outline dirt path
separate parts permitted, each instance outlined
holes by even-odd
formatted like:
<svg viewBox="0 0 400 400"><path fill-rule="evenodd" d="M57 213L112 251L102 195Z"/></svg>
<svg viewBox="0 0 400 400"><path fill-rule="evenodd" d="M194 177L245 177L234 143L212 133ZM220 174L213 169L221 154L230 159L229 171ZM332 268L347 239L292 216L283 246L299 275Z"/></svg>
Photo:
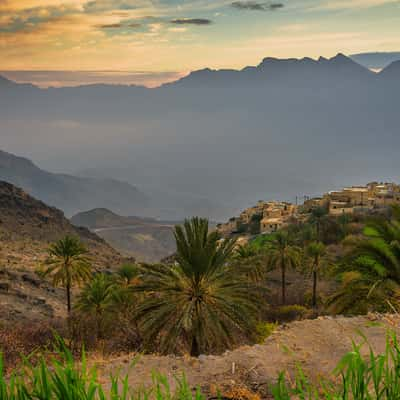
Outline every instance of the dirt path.
<svg viewBox="0 0 400 400"><path fill-rule="evenodd" d="M258 389L262 393L266 393L267 386L276 379L280 371L284 371L293 376L298 363L312 377L316 377L329 374L343 355L351 349L353 339L358 343L364 341L357 331L362 331L375 351L384 352L387 328L400 332L400 316L389 315L381 316L372 315L367 317L356 317L352 318L338 317L323 317L313 320L298 321L281 327L261 345L245 346L218 356L201 356L197 359L171 356L161 357L148 355L142 356L137 364L129 373L129 381L132 386L139 386L143 384L151 384L152 371L157 371L167 376L173 383L174 377L184 372L191 386L200 386L208 393L213 393L217 387L227 388L242 384L251 389ZM105 383L110 373L128 373L130 363L134 358L133 354L99 363L100 373Z"/></svg>

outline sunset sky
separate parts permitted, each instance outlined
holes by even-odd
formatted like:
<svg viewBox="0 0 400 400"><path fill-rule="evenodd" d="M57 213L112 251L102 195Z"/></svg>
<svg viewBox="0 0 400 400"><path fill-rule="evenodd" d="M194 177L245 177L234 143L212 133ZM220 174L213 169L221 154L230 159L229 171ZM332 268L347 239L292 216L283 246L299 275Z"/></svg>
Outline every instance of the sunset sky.
<svg viewBox="0 0 400 400"><path fill-rule="evenodd" d="M205 67L218 68L240 68L247 65L256 65L266 56L284 57L331 56L339 52L347 54L369 52L400 51L400 0L274 0L270 2L233 0L9 0L0 0L0 69L13 78L21 81L28 80L44 85L74 84L94 81L140 83L153 86L167 80L175 79L188 71Z"/></svg>

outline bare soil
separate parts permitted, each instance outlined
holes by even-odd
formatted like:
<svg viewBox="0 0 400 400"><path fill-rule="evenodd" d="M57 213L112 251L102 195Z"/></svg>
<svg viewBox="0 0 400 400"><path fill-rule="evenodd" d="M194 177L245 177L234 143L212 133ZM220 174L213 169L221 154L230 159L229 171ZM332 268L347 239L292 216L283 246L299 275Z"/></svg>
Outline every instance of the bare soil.
<svg viewBox="0 0 400 400"><path fill-rule="evenodd" d="M359 332L363 333L374 350L379 353L384 352L387 332L393 330L400 334L400 315L371 315L348 318L342 316L334 317L320 317L316 319L295 322L279 327L262 345L246 346L227 352L222 355L202 355L198 358L149 355L140 356L134 367L129 366L138 356L134 354L126 355L117 358L96 361L100 374L105 384L111 374L128 374L130 386L151 385L153 372L158 372L168 377L173 387L175 381L174 377L184 374L192 387L200 386L204 392L212 396L220 389L224 394L236 387L242 387L260 393L262 397L268 398L269 385L274 382L282 370L290 380L295 376L297 365L301 367L311 379L317 379L322 376L329 377L342 356L352 349L352 341L361 344L364 340ZM369 345L363 345L363 351L367 354Z"/></svg>

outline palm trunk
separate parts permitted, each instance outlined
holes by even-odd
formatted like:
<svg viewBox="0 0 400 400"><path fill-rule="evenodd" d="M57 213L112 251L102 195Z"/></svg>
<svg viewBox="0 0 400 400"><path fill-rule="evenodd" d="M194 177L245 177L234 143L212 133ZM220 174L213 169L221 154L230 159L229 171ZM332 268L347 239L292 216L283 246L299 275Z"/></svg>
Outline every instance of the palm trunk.
<svg viewBox="0 0 400 400"><path fill-rule="evenodd" d="M102 339L103 334L102 329L102 313L101 311L97 311L96 319L97 337L98 340Z"/></svg>
<svg viewBox="0 0 400 400"><path fill-rule="evenodd" d="M190 355L193 357L198 357L200 354L199 347L196 336L194 335L193 334L191 346L191 350Z"/></svg>
<svg viewBox="0 0 400 400"><path fill-rule="evenodd" d="M286 301L286 270L284 262L283 262L281 266L281 281L282 299L282 304L285 305Z"/></svg>
<svg viewBox="0 0 400 400"><path fill-rule="evenodd" d="M71 289L70 284L67 284L66 287L67 303L67 307L68 315L70 315L71 311Z"/></svg>
<svg viewBox="0 0 400 400"><path fill-rule="evenodd" d="M313 308L316 308L317 306L317 272L315 269L313 272L313 287L312 300L312 304Z"/></svg>

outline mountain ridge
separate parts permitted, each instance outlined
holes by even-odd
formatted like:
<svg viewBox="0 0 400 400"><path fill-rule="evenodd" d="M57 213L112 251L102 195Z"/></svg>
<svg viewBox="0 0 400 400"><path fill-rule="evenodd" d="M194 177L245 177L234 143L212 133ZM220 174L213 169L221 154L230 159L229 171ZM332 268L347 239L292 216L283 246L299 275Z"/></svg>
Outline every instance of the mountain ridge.
<svg viewBox="0 0 400 400"><path fill-rule="evenodd" d="M213 69L208 67L192 71L187 75L174 81L163 84L154 88L149 88L143 85L131 84L108 84L104 83L90 84L84 84L72 87L51 87L44 89L38 87L33 84L22 83L18 83L0 75L0 89L2 84L9 86L23 86L45 91L51 91L81 89L92 89L96 90L107 89L124 89L141 90L145 89L152 91L165 87L170 87L183 82L191 81L194 77L199 78L209 78L216 74L228 74L232 77L238 77L242 73L256 72L259 73L265 70L278 67L285 69L292 69L292 71L285 71L293 73L293 68L316 67L320 69L334 67L347 68L348 72L350 68L354 71L358 70L359 72L371 77L385 75L385 70L391 69L394 63L395 65L399 61L394 61L380 71L376 72L372 71L358 62L347 56L342 53L340 53L330 58L321 56L316 59L310 57L296 58L287 58L265 57L257 66L246 66L240 69L231 69L227 68L217 69Z"/></svg>
<svg viewBox="0 0 400 400"><path fill-rule="evenodd" d="M72 175L51 173L38 167L29 159L0 150L0 179L4 180L21 187L34 196L53 206L63 209L66 214L72 214L87 208L93 208L96 204L100 205L111 206L118 210L139 210L145 206L148 200L147 197L136 188L130 184L109 178L105 179L76 177ZM123 200L125 195L127 201ZM126 206L131 202L131 206Z"/></svg>

